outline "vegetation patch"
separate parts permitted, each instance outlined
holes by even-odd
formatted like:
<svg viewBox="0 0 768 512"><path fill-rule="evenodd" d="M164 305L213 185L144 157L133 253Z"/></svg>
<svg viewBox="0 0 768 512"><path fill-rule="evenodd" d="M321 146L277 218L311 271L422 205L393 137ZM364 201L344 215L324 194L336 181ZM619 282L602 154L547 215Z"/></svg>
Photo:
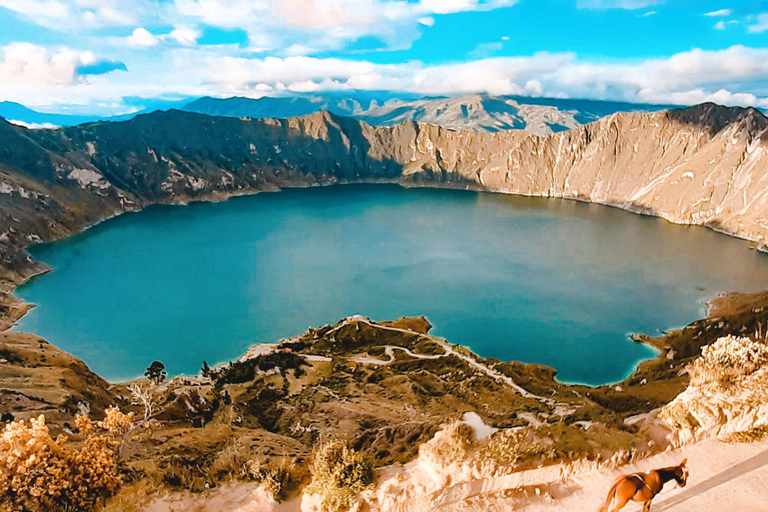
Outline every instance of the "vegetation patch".
<svg viewBox="0 0 768 512"><path fill-rule="evenodd" d="M215 384L220 387L225 384L236 384L248 382L254 380L259 372L265 373L272 370L276 370L284 376L286 371L290 369L299 370L307 364L304 359L290 350L279 350L274 352L241 361L231 362L227 365L210 371L210 375Z"/></svg>
<svg viewBox="0 0 768 512"><path fill-rule="evenodd" d="M66 510L89 511L115 491L122 481L119 471L120 449L132 423L133 414L123 414L118 408L108 408L104 420L95 422L84 416L77 416L76 424L83 437L81 443L74 443L65 436L51 437L43 415L26 422L22 420L8 423L0 436L0 510L7 512L45 512L53 510Z"/></svg>
<svg viewBox="0 0 768 512"><path fill-rule="evenodd" d="M735 443L749 443L761 440L768 437L768 427L762 426L745 431L733 433L724 439L726 442Z"/></svg>
<svg viewBox="0 0 768 512"><path fill-rule="evenodd" d="M730 335L718 339L713 344L702 347L701 356L686 368L691 377L691 385L714 384L723 384L735 381L739 378L753 373L768 362L768 345L762 340L755 340L745 337L739 337Z"/></svg>
<svg viewBox="0 0 768 512"><path fill-rule="evenodd" d="M321 502L322 512L340 512L348 510L358 495L372 485L374 481L373 466L361 453L355 451L342 442L335 441L318 448L314 454L310 467L311 480L304 493L319 495Z"/></svg>
<svg viewBox="0 0 768 512"><path fill-rule="evenodd" d="M248 460L242 466L240 475L242 478L260 483L262 487L272 499L278 502L284 501L287 498L289 489L292 487L292 474L286 466L271 467L255 460Z"/></svg>

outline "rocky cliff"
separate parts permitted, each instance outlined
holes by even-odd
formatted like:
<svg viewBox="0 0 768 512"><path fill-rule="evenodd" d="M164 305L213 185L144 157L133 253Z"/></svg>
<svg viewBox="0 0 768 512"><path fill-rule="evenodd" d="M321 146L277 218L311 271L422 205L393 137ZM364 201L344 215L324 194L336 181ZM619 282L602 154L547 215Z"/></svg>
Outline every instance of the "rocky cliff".
<svg viewBox="0 0 768 512"><path fill-rule="evenodd" d="M768 119L758 111L705 104L687 109L652 113L619 113L565 132L544 136L514 130L492 133L456 131L431 125L405 122L393 127L377 127L324 112L284 120L223 118L179 111L157 112L123 122L101 122L53 130L29 130L0 121L0 263L6 289L42 268L26 256L25 246L66 236L105 218L152 203L220 199L235 195L287 187L353 182L395 181L413 185L462 187L517 194L585 200L657 215L677 223L700 224L761 243L768 239Z"/></svg>

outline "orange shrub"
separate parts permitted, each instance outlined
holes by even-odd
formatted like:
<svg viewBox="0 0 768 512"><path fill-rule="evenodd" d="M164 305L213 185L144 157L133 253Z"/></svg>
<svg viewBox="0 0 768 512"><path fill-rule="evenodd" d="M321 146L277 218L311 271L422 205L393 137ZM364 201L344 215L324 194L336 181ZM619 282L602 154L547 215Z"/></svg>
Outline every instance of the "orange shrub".
<svg viewBox="0 0 768 512"><path fill-rule="evenodd" d="M115 407L107 409L104 421L93 422L85 416L76 417L76 424L85 436L83 443L76 446L68 440L66 436L51 437L43 415L26 422L22 420L9 423L0 434L0 512L71 510L85 511L93 509L98 501L113 493L122 480L118 472L118 451L133 419L133 414L125 415Z"/></svg>

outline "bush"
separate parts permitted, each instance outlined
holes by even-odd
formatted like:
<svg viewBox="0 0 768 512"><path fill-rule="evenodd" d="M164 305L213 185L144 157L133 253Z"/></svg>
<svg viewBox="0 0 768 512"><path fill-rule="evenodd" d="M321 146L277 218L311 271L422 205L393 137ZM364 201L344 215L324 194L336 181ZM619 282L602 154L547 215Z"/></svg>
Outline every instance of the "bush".
<svg viewBox="0 0 768 512"><path fill-rule="evenodd" d="M290 473L283 467L274 468L263 465L257 461L249 460L242 464L241 477L261 484L263 488L274 500L279 502L286 499L290 480Z"/></svg>
<svg viewBox="0 0 768 512"><path fill-rule="evenodd" d="M713 344L702 347L702 355L687 367L691 380L691 385L697 385L709 383L725 383L756 371L768 362L768 346L761 342L743 337L729 336L718 338Z"/></svg>
<svg viewBox="0 0 768 512"><path fill-rule="evenodd" d="M77 416L76 423L86 438L79 447L73 446L65 436L51 437L43 414L27 422L23 420L8 423L0 436L0 511L29 511L74 510L83 511L92 510L99 500L111 495L122 481L118 471L118 453L124 437L132 421L132 414L127 415L114 408L108 408L104 421L94 422L83 416Z"/></svg>
<svg viewBox="0 0 768 512"><path fill-rule="evenodd" d="M533 460L539 461L553 459L555 455L553 448L539 443L531 429L506 429L497 431L485 440L475 441L475 430L464 423L454 422L436 434L434 438L420 447L420 457L446 469L451 466L471 469L476 476L490 476L515 471L523 462Z"/></svg>
<svg viewBox="0 0 768 512"><path fill-rule="evenodd" d="M220 387L225 384L238 384L253 381L257 375L257 371L265 372L277 368L281 374L285 375L286 370L292 369L296 370L307 365L306 361L300 356L291 352L283 351L279 351L240 361L230 362L229 365L219 368L210 372L211 377L215 380L215 384Z"/></svg>
<svg viewBox="0 0 768 512"><path fill-rule="evenodd" d="M501 471L506 472L518 469L523 462L531 460L553 460L556 456L554 448L537 441L531 429L521 429L517 430L508 429L495 432L477 452L476 458L483 471L488 474L495 474Z"/></svg>
<svg viewBox="0 0 768 512"><path fill-rule="evenodd" d="M456 422L449 425L435 435L433 439L420 446L419 450L421 455L442 465L447 466L453 463L464 463L469 459L473 446L475 434L474 429L464 423Z"/></svg>
<svg viewBox="0 0 768 512"><path fill-rule="evenodd" d="M321 447L315 452L310 467L311 481L305 490L307 494L315 494L320 496L322 512L341 512L349 509L357 495L368 488L373 484L373 467L360 453L356 452L343 443L336 441Z"/></svg>
<svg viewBox="0 0 768 512"><path fill-rule="evenodd" d="M761 440L768 437L768 427L764 426L760 426L746 431L736 432L728 436L724 441L731 443L749 443Z"/></svg>

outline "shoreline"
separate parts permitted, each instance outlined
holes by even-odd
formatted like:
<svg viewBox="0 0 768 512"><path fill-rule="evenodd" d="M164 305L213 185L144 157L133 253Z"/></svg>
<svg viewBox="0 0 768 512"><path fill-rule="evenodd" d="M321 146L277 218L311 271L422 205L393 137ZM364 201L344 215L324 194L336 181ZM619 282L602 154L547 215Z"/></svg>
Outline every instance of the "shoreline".
<svg viewBox="0 0 768 512"><path fill-rule="evenodd" d="M255 345L250 358L222 368L214 379L199 377L170 378L153 389L162 407L137 446L137 452L125 463L132 468L146 468L145 461L152 461L152 473L135 483L140 487L148 481L165 481L163 475L174 475L174 457L197 457L211 461L211 467L236 446L250 446L247 457L277 465L285 446L292 461L305 460L316 446L315 432L330 438L352 436L379 467L410 464L418 459L420 446L437 436L436 432L462 414L479 414L484 424L499 429L529 428L556 446L544 466L625 458L644 465L649 455L670 456L657 434L627 420L643 418L680 395L690 382L682 371L703 346L726 334L739 332L768 321L768 291L758 296L731 296L733 311L728 317L697 321L662 338L647 338L663 352L655 359L643 362L635 376L617 386L593 387L557 384L552 373L543 367L481 358L468 350L429 333L431 325L423 316L376 322L358 315L315 328L271 346ZM127 383L111 384L92 374L82 362L30 334L0 334L0 349L9 354L11 372L0 372L13 389L15 372L37 379L18 389L32 399L56 391L62 397L44 412L56 432L72 423L77 401L85 400L92 404L96 415L114 403L140 415L141 409L129 403ZM9 404L17 419L27 419L44 411ZM232 399L212 409L218 382ZM195 490L202 492L211 477L205 473L193 480ZM166 492L190 491L191 483L164 485ZM539 467L540 462L532 458L508 475ZM466 483L438 488L447 497ZM392 436L376 437L377 427L391 429ZM224 477L211 483L212 492L229 481ZM60 367L71 373L67 384L59 378ZM122 499L132 499L132 487L127 487ZM764 310L758 315L748 306L753 303ZM266 411L270 411L271 423L262 423ZM447 388L438 387L439 376L446 381ZM295 374L297 357L304 360ZM136 499L155 497L152 492Z"/></svg>
<svg viewBox="0 0 768 512"><path fill-rule="evenodd" d="M27 275L8 292L4 292L17 307L17 314L6 317L0 314L0 332L25 332L10 330L36 305L27 302L15 295L15 290L36 278L51 272L55 269L44 262L31 259L28 249L34 245L56 243L81 234L111 219L119 217L127 213L139 213L148 207L159 206L187 206L197 203L218 203L241 197L255 196L262 193L274 193L286 190L351 185L397 185L406 189L412 188L467 191L544 199L569 200L619 209L633 214L659 218L675 225L709 227L702 225L677 223L659 215L644 211L634 211L625 205L594 202L582 197L563 197L547 195L527 194L497 190L485 189L469 182L463 187L450 183L431 183L427 184L407 182L397 179L391 180L372 180L338 181L323 183L315 183L263 190L253 190L222 194L215 191L199 199L147 203L135 209L116 213L87 226L77 232L48 241L30 245L24 248L30 258L31 264L42 268ZM642 343L656 352L655 356L638 360L623 378L614 382L595 384L559 381L555 375L555 383L570 387L586 387L592 389L615 386L628 381L639 372L644 364L661 359L665 353L652 340L661 338L668 333L683 329L683 326L664 330L658 329L661 336L627 333L627 338L637 343ZM693 318L694 321L712 318L715 310L713 304L732 297L742 295L741 292L724 291L711 298L705 300L705 318ZM552 369L557 375L558 369L538 363L524 363L520 361L510 360L504 362L528 365L545 366ZM141 378L140 375L130 379L107 380L112 384L120 384ZM245 354L233 355L232 361L238 360ZM714 231L727 236L733 236L728 233L709 228ZM184 373L172 377L190 377ZM483 357L466 347L464 347L478 357ZM735 238L747 240L736 235ZM279 343L279 339L270 343ZM218 364L226 364L226 360Z"/></svg>

